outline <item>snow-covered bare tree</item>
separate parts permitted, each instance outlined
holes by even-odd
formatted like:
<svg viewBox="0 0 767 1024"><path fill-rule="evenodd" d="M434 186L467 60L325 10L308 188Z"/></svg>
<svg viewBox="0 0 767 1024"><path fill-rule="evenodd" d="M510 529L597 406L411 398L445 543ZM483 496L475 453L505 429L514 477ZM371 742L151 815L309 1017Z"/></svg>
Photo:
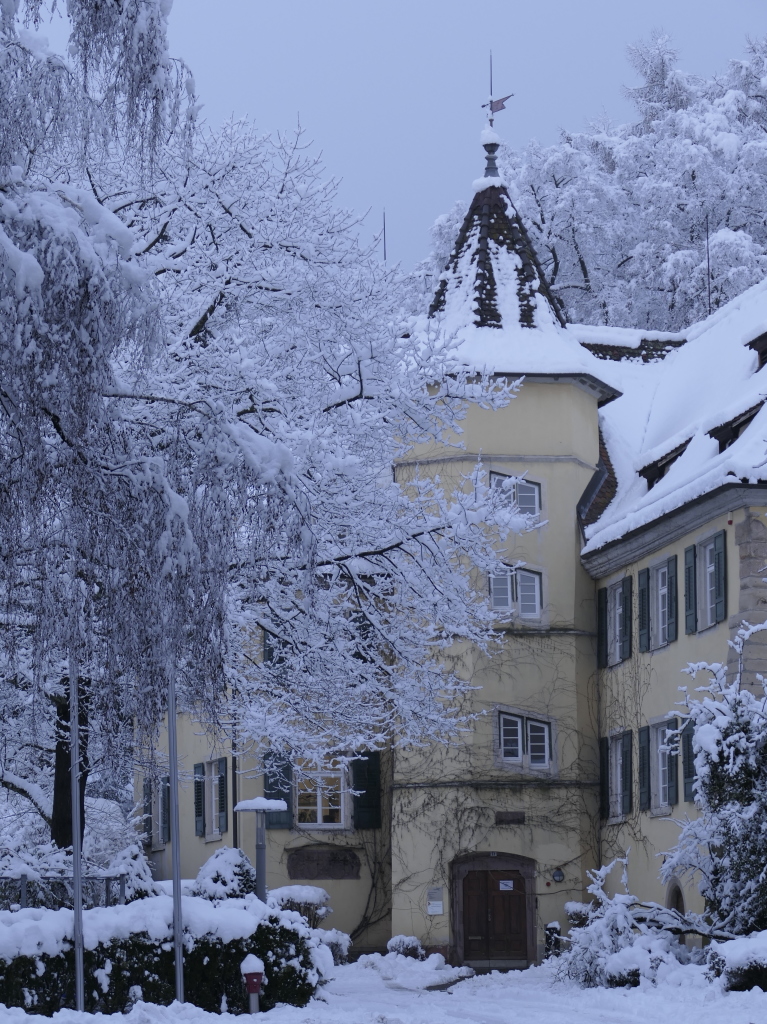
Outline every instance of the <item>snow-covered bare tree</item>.
<svg viewBox="0 0 767 1024"><path fill-rule="evenodd" d="M692 727L692 749L695 759L695 801L700 816L684 822L677 844L664 858L662 879L689 876L697 879L713 924L736 935L767 929L767 691L757 695L742 683L744 646L753 634L767 629L767 623L753 626L742 625L731 643L738 657L735 676L728 682L726 665L694 664L687 669L694 679L701 671L710 673L710 684L698 688L703 696L687 700L688 719Z"/></svg>
<svg viewBox="0 0 767 1024"><path fill-rule="evenodd" d="M393 300L392 279L356 240L354 220L334 205L334 190L297 135L271 140L237 124L195 136L184 123L173 130L175 74L156 39L149 47L166 90L132 93L125 62L108 54L115 38L135 44L137 27L120 21L137 7L117 4L113 32L97 21L80 64L69 65L33 50L6 24L6 53L20 48L28 75L41 71L40 110L48 111L49 75L72 95L60 98L55 133L32 146L19 135L0 190L2 389L0 456L4 685L18 731L6 730L2 782L43 808L53 782L40 783L39 763L54 755L58 703L66 703L68 658L77 662L91 729L91 771L125 767L136 734L150 741L162 718L168 675L175 674L183 703L211 723L220 718L226 689L238 695L242 728L250 738L312 756L400 739L444 736L455 723L454 693L464 686L436 655L461 637L483 645L491 639L492 618L471 584L471 570L498 567L486 525L495 521L505 530L525 526L501 494L488 492L479 476L448 501L432 479L392 482L392 463L421 442L458 435L465 401L506 402L510 392L467 379L448 345L412 344ZM162 148L132 156L131 131L150 134L160 122L169 128ZM107 98L99 136L88 132L93 87ZM256 651L265 632L279 655L264 663ZM103 64L90 46L103 41Z"/></svg>
<svg viewBox="0 0 767 1024"><path fill-rule="evenodd" d="M767 69L767 40L750 41L745 59L731 62L725 72L706 80L679 70L677 53L667 36L660 34L629 48L629 59L642 84L627 91L638 112L635 121L620 126L598 120L585 132L564 132L556 144L545 147L534 141L518 153L504 145L499 154L500 165L515 205L526 224L554 293L563 301L569 321L662 330L678 330L707 315L709 308L709 261L712 310L731 299L767 274L767 102L763 85ZM416 277L433 276L444 268L438 239L433 258L421 267Z"/></svg>

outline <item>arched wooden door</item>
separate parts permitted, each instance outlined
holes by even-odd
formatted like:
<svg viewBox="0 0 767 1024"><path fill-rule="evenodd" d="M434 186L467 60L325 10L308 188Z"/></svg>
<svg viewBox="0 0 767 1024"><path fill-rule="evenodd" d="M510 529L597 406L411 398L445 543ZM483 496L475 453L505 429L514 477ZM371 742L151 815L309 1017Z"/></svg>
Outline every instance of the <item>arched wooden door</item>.
<svg viewBox="0 0 767 1024"><path fill-rule="evenodd" d="M454 904L453 939L454 950L460 960L486 969L524 967L535 960L533 863L523 858L500 854L482 854L462 858L453 865Z"/></svg>

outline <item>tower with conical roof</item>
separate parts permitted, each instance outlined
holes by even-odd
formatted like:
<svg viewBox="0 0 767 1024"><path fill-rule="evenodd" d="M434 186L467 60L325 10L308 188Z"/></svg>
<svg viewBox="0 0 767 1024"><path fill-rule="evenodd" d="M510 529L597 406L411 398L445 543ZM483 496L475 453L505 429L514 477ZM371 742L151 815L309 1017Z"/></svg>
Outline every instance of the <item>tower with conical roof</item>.
<svg viewBox="0 0 767 1024"><path fill-rule="evenodd" d="M579 560L582 542L579 502L601 480L598 408L619 394L610 381L611 367L580 345L546 279L529 236L496 166L499 137L489 127L481 135L487 161L431 304L418 326L425 338L444 337L468 371L507 381L523 379L515 398L500 408L469 402L456 445L426 445L396 467L396 480L406 483L430 472L446 491L464 492L479 468L530 516L529 527L498 546L504 570L489 577L477 569L473 582L497 614L498 642L493 651L480 651L457 639L452 655L471 684L475 722L454 748L397 752L392 788L392 932L417 935L425 946L479 969L523 967L543 956L546 922L566 920L564 901L584 899L594 856L598 820L598 745L595 733L596 601L594 585Z"/></svg>

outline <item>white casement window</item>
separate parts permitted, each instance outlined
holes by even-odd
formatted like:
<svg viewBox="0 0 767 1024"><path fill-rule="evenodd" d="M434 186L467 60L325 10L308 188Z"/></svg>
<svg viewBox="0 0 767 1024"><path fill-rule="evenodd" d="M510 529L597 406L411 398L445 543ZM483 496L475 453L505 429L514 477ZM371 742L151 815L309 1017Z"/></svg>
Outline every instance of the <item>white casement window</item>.
<svg viewBox="0 0 767 1024"><path fill-rule="evenodd" d="M346 799L344 776L342 771L332 772L313 773L299 778L296 789L296 815L298 825L305 828L342 828L345 823Z"/></svg>
<svg viewBox="0 0 767 1024"><path fill-rule="evenodd" d="M621 654L621 646L623 634L623 591L622 582L608 588L608 664L612 666L618 664L623 660Z"/></svg>
<svg viewBox="0 0 767 1024"><path fill-rule="evenodd" d="M506 761L522 762L522 738L523 718L503 713L499 715L501 756Z"/></svg>
<svg viewBox="0 0 767 1024"><path fill-rule="evenodd" d="M531 768L551 768L551 723L502 712L499 712L499 742L501 758L505 762L514 763Z"/></svg>
<svg viewBox="0 0 767 1024"><path fill-rule="evenodd" d="M701 591L699 603L700 611L700 619L699 628L706 628L716 623L716 578L715 545L713 540L700 546L700 564L702 568L701 579Z"/></svg>
<svg viewBox="0 0 767 1024"><path fill-rule="evenodd" d="M228 830L228 796L227 757L194 764L194 788L195 834L209 841L217 840Z"/></svg>
<svg viewBox="0 0 767 1024"><path fill-rule="evenodd" d="M652 808L657 811L670 807L669 789L670 779L670 757L667 732L675 724L671 722L664 722L651 727L651 776Z"/></svg>
<svg viewBox="0 0 767 1024"><path fill-rule="evenodd" d="M527 750L530 766L535 767L544 767L550 764L550 726L546 723L539 722L527 719Z"/></svg>
<svg viewBox="0 0 767 1024"><path fill-rule="evenodd" d="M511 498L515 502L521 513L534 517L540 516L541 510L541 489L540 484L524 479L517 479L514 483L506 485ZM506 481L514 480L510 476L491 471L489 478L491 488L503 487Z"/></svg>
<svg viewBox="0 0 767 1024"><path fill-rule="evenodd" d="M650 614L651 644L652 649L656 649L666 645L668 641L669 592L668 565L665 563L651 571L651 610Z"/></svg>
<svg viewBox="0 0 767 1024"><path fill-rule="evenodd" d="M527 619L540 618L542 608L541 587L541 574L530 570L513 570L509 569L507 573L490 576L491 607L495 610L500 611L506 610Z"/></svg>
<svg viewBox="0 0 767 1024"><path fill-rule="evenodd" d="M611 818L618 818L623 817L628 813L627 804L627 789L630 790L632 765L631 764L632 750L625 740L625 734L610 736L610 755L609 778L610 783L609 802L609 813Z"/></svg>
<svg viewBox="0 0 767 1024"><path fill-rule="evenodd" d="M491 605L493 609L498 611L507 610L512 611L514 606L514 579L512 570L510 568L507 572L490 576L490 585Z"/></svg>

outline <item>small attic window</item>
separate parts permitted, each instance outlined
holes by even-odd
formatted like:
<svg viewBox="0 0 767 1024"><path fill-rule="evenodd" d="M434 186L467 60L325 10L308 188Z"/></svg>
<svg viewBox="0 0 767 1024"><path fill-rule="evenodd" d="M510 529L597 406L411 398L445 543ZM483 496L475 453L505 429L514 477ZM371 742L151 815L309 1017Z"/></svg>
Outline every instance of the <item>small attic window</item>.
<svg viewBox="0 0 767 1024"><path fill-rule="evenodd" d="M671 466L684 452L689 443L689 439L670 452L639 470L639 475L645 478L648 484L648 490L652 488L656 483L666 475Z"/></svg>
<svg viewBox="0 0 767 1024"><path fill-rule="evenodd" d="M740 437L754 419L764 403L764 400L725 423L709 431L707 435L718 441L720 454L728 448ZM760 353L760 366L767 363L767 355L763 364Z"/></svg>
<svg viewBox="0 0 767 1024"><path fill-rule="evenodd" d="M761 370L767 363L767 331L758 336L748 343L748 347L757 353L758 359L758 370Z"/></svg>

